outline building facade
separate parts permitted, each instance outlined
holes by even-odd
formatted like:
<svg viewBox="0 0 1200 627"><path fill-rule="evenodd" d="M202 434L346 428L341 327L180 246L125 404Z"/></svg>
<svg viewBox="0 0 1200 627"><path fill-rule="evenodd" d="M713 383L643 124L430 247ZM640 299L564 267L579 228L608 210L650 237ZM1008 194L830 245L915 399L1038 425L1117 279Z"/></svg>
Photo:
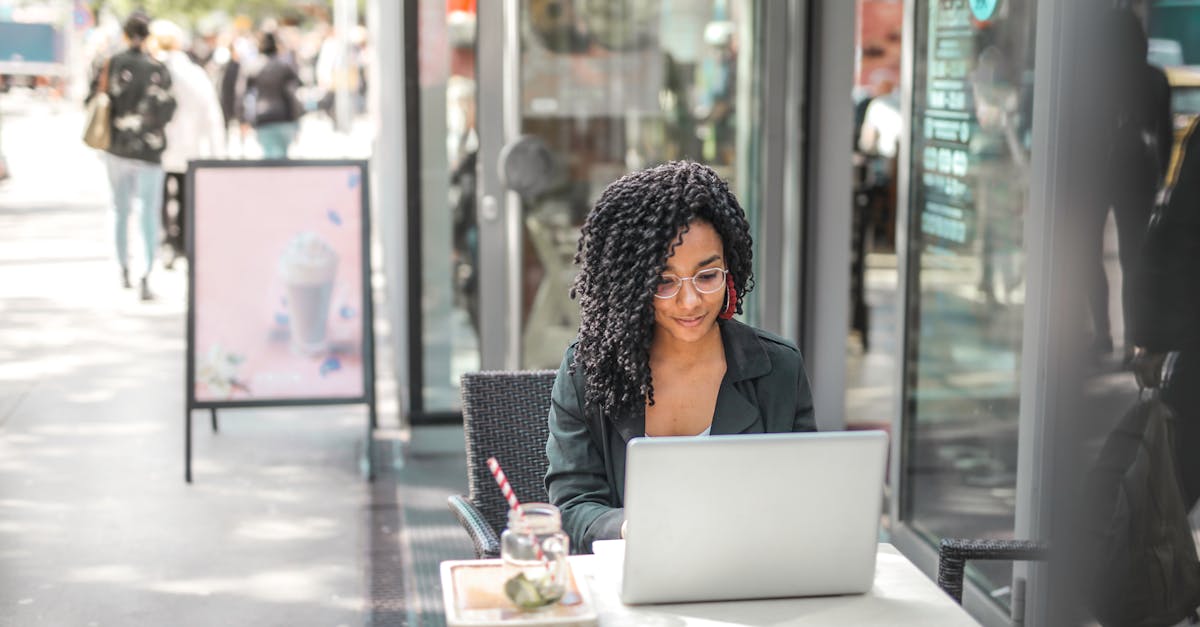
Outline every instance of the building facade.
<svg viewBox="0 0 1200 627"><path fill-rule="evenodd" d="M932 576L938 542L943 537L1050 539L1073 531L1072 502L1064 496L1139 390L1127 366L1136 342L1125 292L1132 284L1136 212L1150 213L1152 198L1127 211L1117 197L1136 184L1100 185L1114 169L1115 106L1104 106L1127 78L1118 69L1148 61L1102 51L1114 12L1136 17L1151 62L1171 77L1172 125L1186 127L1192 113L1184 76L1194 48L1192 3L1017 0L674 0L599 2L560 0L423 0L369 5L379 76L404 76L404 82L374 80L379 133L373 166L403 413L413 426L457 420L460 374L479 369L556 368L579 320L568 294L580 224L604 186L625 172L676 158L707 162L730 182L754 227L756 288L748 301L746 321L797 341L810 368L820 429L884 428L892 435L886 527L891 541ZM1012 607L1030 624L1054 624L1056 575L1042 564L984 563L971 566L965 604L985 625L1009 624Z"/></svg>

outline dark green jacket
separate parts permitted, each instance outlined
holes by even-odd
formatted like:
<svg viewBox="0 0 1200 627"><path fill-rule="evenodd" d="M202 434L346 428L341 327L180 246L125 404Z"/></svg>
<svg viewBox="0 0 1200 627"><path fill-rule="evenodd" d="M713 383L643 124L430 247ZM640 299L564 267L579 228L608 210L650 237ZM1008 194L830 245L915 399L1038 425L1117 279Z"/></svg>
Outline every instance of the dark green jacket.
<svg viewBox="0 0 1200 627"><path fill-rule="evenodd" d="M624 517L623 502L627 441L645 434L644 411L628 416L603 417L599 411L583 410L584 378L581 368L572 376L567 371L574 357L575 343L567 350L553 388L549 422L547 490L551 502L561 509L563 526L576 550L591 553L592 541L618 538ZM815 431L812 395L799 349L786 340L735 321L721 321L721 330L727 369L719 390L711 430L712 435L747 433Z"/></svg>

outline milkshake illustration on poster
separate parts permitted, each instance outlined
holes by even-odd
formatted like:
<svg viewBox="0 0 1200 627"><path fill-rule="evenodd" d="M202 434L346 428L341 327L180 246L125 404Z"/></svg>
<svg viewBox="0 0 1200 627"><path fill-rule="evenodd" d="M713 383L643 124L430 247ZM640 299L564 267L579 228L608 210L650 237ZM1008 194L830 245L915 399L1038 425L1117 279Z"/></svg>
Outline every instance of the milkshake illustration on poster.
<svg viewBox="0 0 1200 627"><path fill-rule="evenodd" d="M191 330L194 376L190 383L196 404L325 401L353 401L367 398L369 347L365 346L369 301L364 293L365 241L364 166L358 163L330 165L310 164L234 167L223 161L193 167L193 285Z"/></svg>

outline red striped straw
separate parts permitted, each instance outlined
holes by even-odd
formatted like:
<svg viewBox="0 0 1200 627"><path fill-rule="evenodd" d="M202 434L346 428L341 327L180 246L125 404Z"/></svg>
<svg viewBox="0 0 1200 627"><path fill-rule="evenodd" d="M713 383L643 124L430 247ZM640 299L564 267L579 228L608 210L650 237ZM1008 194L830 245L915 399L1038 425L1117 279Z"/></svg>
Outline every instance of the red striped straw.
<svg viewBox="0 0 1200 627"><path fill-rule="evenodd" d="M523 522L525 518L524 513L520 508L520 503L510 485L504 473L495 457L491 457L487 459L487 464L493 476L503 495L509 504L511 509L517 512ZM539 559L544 561L547 559L544 554L540 545L535 539L534 545Z"/></svg>
<svg viewBox="0 0 1200 627"><path fill-rule="evenodd" d="M509 504L511 509L516 510L520 513L520 503L508 482L507 478L495 457L490 457L487 461L488 466L503 495ZM523 519L523 513L521 515Z"/></svg>

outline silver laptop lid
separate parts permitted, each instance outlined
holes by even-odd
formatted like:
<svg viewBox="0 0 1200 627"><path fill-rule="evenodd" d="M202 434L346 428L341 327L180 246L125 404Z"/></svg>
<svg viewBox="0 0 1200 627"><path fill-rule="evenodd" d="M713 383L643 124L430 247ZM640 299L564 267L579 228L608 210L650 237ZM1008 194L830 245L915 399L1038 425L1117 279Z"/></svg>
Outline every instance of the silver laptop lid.
<svg viewBox="0 0 1200 627"><path fill-rule="evenodd" d="M887 442L883 431L689 437L637 438L628 444L624 511L628 522L621 595L625 603L660 603L861 593L871 589L874 574Z"/></svg>

